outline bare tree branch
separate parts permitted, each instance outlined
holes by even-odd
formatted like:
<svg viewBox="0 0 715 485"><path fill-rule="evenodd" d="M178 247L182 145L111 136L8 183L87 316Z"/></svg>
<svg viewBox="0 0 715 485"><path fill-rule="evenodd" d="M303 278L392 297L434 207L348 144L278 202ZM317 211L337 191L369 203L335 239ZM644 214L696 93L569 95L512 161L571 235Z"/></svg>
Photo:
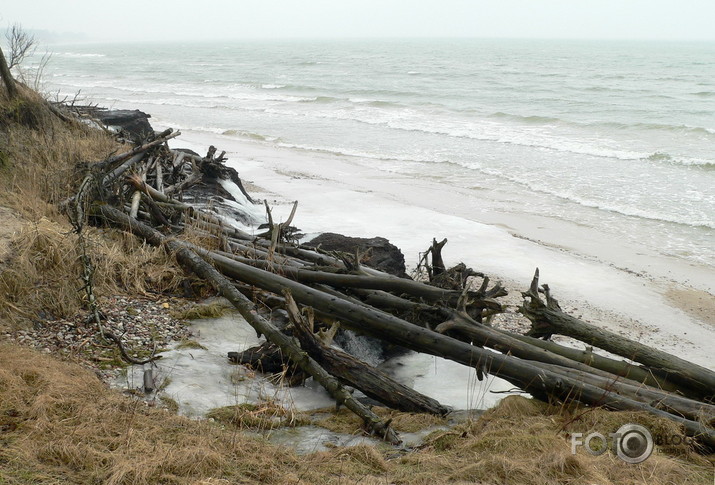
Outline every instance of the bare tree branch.
<svg viewBox="0 0 715 485"><path fill-rule="evenodd" d="M33 54L37 46L37 41L35 37L22 29L21 25L16 23L10 29L6 31L5 35L10 52L9 55L8 64L9 70L21 64L25 58Z"/></svg>

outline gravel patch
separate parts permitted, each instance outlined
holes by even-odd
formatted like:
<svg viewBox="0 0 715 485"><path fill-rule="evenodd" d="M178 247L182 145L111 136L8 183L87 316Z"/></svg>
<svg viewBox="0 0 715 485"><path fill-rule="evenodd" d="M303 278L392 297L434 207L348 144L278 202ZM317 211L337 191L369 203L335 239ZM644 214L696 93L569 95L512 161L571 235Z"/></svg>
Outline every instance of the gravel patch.
<svg viewBox="0 0 715 485"><path fill-rule="evenodd" d="M170 315L170 310L186 305L184 301L167 298L152 299L142 298L114 297L101 300L100 309L105 318L102 322L104 328L119 336L127 352L134 357L145 358L153 352L166 348L170 342L189 338L192 334L188 323L177 320ZM69 319L46 320L36 321L33 329L6 333L4 337L20 344L32 347L45 353L61 355L77 361L95 370L102 379L108 379L114 376L117 368L127 365L121 359L116 345L100 337L95 321L89 321L87 312L82 312Z"/></svg>

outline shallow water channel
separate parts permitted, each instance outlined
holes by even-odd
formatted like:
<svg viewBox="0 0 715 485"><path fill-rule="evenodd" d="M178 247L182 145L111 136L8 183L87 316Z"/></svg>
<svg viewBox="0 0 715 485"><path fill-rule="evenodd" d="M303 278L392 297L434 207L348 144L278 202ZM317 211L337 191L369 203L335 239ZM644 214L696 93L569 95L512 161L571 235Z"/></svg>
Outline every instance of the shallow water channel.
<svg viewBox="0 0 715 485"><path fill-rule="evenodd" d="M242 351L263 341L238 313L232 312L218 318L191 320L191 329L194 335L190 346L178 341L153 364L129 367L111 384L115 387L143 393L145 371L151 368L154 391L144 398L154 403L169 402L177 403L179 414L198 419L204 418L211 409L247 403L254 404L277 402L289 409L305 411L334 407L335 403L321 386L310 379L302 386L290 387L274 384L264 377L240 365L231 364L226 357L229 351ZM450 421L455 423L478 416L483 410L496 404L513 386L506 381L490 376L479 382L473 369L437 357L414 353L408 353L382 363L379 367L400 382L436 399L455 410ZM297 428L280 428L260 433L272 442L292 447L300 453L319 451L335 446L351 446L378 441L368 437L337 433L318 426L302 426ZM426 429L416 433L400 433L406 447L413 446L434 429ZM354 353L364 352L363 358L368 361L373 359L370 348L355 335L350 350Z"/></svg>

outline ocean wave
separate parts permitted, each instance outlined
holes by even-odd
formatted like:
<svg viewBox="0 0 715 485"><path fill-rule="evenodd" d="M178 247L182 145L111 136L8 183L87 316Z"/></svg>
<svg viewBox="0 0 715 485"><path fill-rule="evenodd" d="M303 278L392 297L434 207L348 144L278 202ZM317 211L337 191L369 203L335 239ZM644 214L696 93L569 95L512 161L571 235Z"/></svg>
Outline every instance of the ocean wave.
<svg viewBox="0 0 715 485"><path fill-rule="evenodd" d="M619 214L625 216L659 222L664 222L684 226L708 229L715 229L715 221L707 220L696 220L684 221L682 213L675 217L654 211L629 206L621 205L606 201L587 199L570 191L566 191L512 175L496 170L472 166L475 169L486 174L502 178L523 186L533 191L553 196L586 207Z"/></svg>
<svg viewBox="0 0 715 485"><path fill-rule="evenodd" d="M185 108L204 109L217 109L232 110L236 108L229 106L223 104L202 102L198 103L190 103L185 100L169 98L155 98L138 101L142 104L154 106L173 106ZM105 95L104 98L109 101L116 102L126 103L127 106L131 106L137 104L138 100L132 97L125 97Z"/></svg>
<svg viewBox="0 0 715 485"><path fill-rule="evenodd" d="M605 128L609 129L626 130L637 130L660 131L670 132L680 134L711 135L715 135L715 129L704 127L681 124L647 123L640 122L632 123L612 122L608 121L604 122L581 122L553 117L537 115L523 115L504 112L495 112L487 115L487 118L502 119L528 124L543 125L556 123L583 129ZM465 112L479 113L479 110L465 110Z"/></svg>
<svg viewBox="0 0 715 485"><path fill-rule="evenodd" d="M680 134L714 135L715 135L715 129L681 124L679 125L662 124L654 123L635 123L630 125L614 124L618 127L626 128L628 127L632 127L640 129L644 129L662 131L667 131Z"/></svg>
<svg viewBox="0 0 715 485"><path fill-rule="evenodd" d="M369 112L350 110L335 110L310 113L310 116L352 121L373 125L379 125L401 131L422 133L514 145L592 156L602 158L613 158L623 160L637 160L646 158L651 154L605 146L598 146L588 142L537 131L531 131L498 123L452 120L445 121L441 125L432 118L422 117L410 108L392 112ZM281 110L272 110L276 115Z"/></svg>
<svg viewBox="0 0 715 485"><path fill-rule="evenodd" d="M193 126L185 126L180 129L187 132L191 131L195 131L216 134L222 135L226 130L223 128L203 126L199 125Z"/></svg>
<svg viewBox="0 0 715 485"><path fill-rule="evenodd" d="M276 143L281 141L280 138L238 129L227 129L220 127L197 125L182 127L182 131L187 131L208 133L257 142L266 143Z"/></svg>
<svg viewBox="0 0 715 485"><path fill-rule="evenodd" d="M320 104L328 104L343 101L343 99L330 96L317 96L313 98L305 98L300 102L308 103L312 102Z"/></svg>
<svg viewBox="0 0 715 485"><path fill-rule="evenodd" d="M221 131L220 135L235 137L257 141L264 142L276 142L281 140L277 137L241 130L231 129Z"/></svg>
<svg viewBox="0 0 715 485"><path fill-rule="evenodd" d="M648 210L610 202L603 200L595 200L583 197L571 191L562 190L509 173L484 167L477 163L471 162L461 162L446 160L439 161L431 158L425 158L382 153L373 153L350 149L294 143L281 142L276 145L282 148L296 149L338 156L345 156L388 161L427 163L447 163L507 180L527 188L532 191L549 195L586 207L615 213L625 216L660 222L665 222L685 226L715 229L715 222L708 220L696 220L684 221L681 213L675 217L652 210Z"/></svg>
<svg viewBox="0 0 715 485"><path fill-rule="evenodd" d="M106 57L106 54L94 53L86 53L64 52L59 52L51 54L57 57L80 58L90 58L94 57L97 58Z"/></svg>
<svg viewBox="0 0 715 485"><path fill-rule="evenodd" d="M549 124L559 122L564 122L564 120L557 118L547 116L531 115L518 115L502 112L496 112L487 116L490 118L503 119L507 119L514 120L527 123L540 124Z"/></svg>
<svg viewBox="0 0 715 485"><path fill-rule="evenodd" d="M655 152L647 157L646 160L656 162L668 163L673 165L677 165L706 168L715 168L715 161L705 159L693 158L675 157L667 153L661 152Z"/></svg>
<svg viewBox="0 0 715 485"><path fill-rule="evenodd" d="M279 141L276 145L282 148L296 149L301 150L338 156L344 156L369 159L374 160L408 162L435 163L435 160L427 158L409 157L404 157L393 154L373 153L357 150L353 150L342 148L328 147L291 143Z"/></svg>
<svg viewBox="0 0 715 485"><path fill-rule="evenodd" d="M272 90L283 90L293 92L298 92L315 93L321 91L320 89L310 86L303 85L297 84L280 84L265 83L258 85L261 89Z"/></svg>
<svg viewBox="0 0 715 485"><path fill-rule="evenodd" d="M330 104L345 103L355 105L359 108L365 107L384 108L404 108L404 106L397 103L369 98L352 97L324 96L317 96L313 98L305 98L299 102L303 103Z"/></svg>
<svg viewBox="0 0 715 485"><path fill-rule="evenodd" d="M144 94L148 96L162 95L169 96L182 96L188 98L215 99L229 99L243 101L293 102L305 102L314 101L316 97L305 97L282 94L263 93L258 90L251 90L239 91L235 89L232 91L222 90L210 91L206 89L194 89L178 88L174 85L165 85L137 87L119 84L115 81L106 81L82 82L76 82L64 85L80 88L104 88L136 94Z"/></svg>

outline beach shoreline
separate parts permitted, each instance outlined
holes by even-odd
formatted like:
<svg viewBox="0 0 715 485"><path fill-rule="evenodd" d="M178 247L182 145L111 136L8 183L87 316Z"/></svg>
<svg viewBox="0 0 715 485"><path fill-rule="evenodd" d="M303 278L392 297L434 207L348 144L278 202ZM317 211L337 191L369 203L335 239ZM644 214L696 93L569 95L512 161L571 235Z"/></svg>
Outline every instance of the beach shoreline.
<svg viewBox="0 0 715 485"><path fill-rule="evenodd" d="M566 311L585 320L713 369L709 342L715 341L715 330L709 317L715 301L709 282L713 272L707 266L688 273L689 262L668 267L667 261L654 262L643 256L659 272L648 274L642 268L624 267L617 261L603 260L603 254L618 254L618 248L608 248L599 256L580 253L567 245L577 244L583 233L564 233L565 245L551 244L515 232L512 226L498 222L503 218L513 223L520 214L489 213L486 218L491 224L478 220L486 213L479 206L480 198L436 180L417 179L368 166L353 157L320 154L188 130L171 146L192 148L200 152L212 144L227 152L228 162L252 188L251 195L268 201L274 208L274 219L286 219L293 200L300 201L295 224L310 237L321 232L331 231L361 237L384 236L403 250L409 268L414 265L433 237L449 239L444 254L447 265L463 261L469 266L502 280L510 291L517 294L527 289L535 268L540 267L542 282L548 283ZM597 240L586 239L585 246L604 245ZM469 217L470 208L477 217Z"/></svg>

